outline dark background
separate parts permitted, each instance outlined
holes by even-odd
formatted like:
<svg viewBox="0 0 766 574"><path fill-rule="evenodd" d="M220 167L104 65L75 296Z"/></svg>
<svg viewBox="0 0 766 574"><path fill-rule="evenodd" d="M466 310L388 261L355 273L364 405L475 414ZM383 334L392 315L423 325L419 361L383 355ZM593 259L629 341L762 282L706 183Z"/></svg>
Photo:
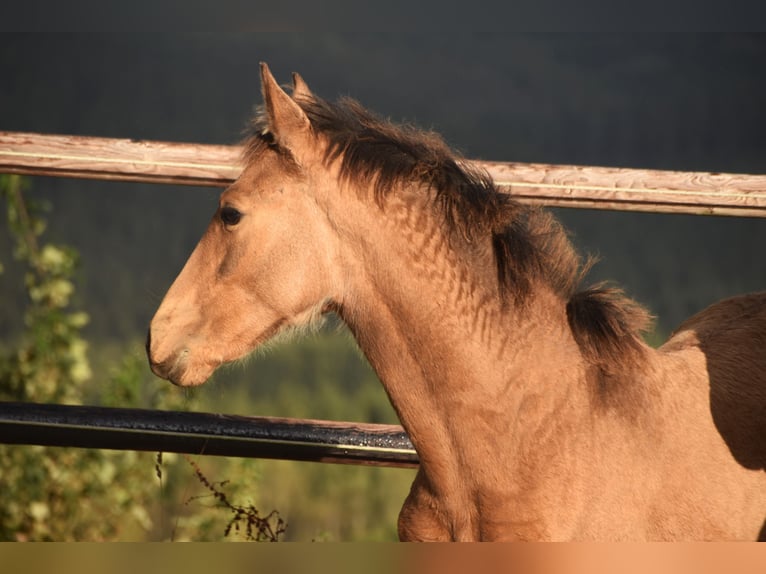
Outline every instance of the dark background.
<svg viewBox="0 0 766 574"><path fill-rule="evenodd" d="M325 33L309 26L297 31L278 18L262 20L256 29L225 33L168 32L4 33L0 37L0 130L235 144L260 97L257 63L266 60L279 80L288 83L291 71L299 71L318 95L331 99L348 94L382 115L437 130L467 157L493 160L766 174L766 35L741 33L530 33L407 28L383 33L362 32L349 25ZM89 335L105 340L134 340L142 336L158 302L199 238L217 203L217 190L32 177L31 194L51 201L49 236L82 252L79 301L91 316ZM659 316L659 330L665 334L682 319L718 299L741 292L766 289L766 219L557 210L580 249L602 255L593 279L612 278ZM19 332L21 322L21 271L12 264L5 222L0 223L0 259L7 269L0 277L0 337Z"/></svg>

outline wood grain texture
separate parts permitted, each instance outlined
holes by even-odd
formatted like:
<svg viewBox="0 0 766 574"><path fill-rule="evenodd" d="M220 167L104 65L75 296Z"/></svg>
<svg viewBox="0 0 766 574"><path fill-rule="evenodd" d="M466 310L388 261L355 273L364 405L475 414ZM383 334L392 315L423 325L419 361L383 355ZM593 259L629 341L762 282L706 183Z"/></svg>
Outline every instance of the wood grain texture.
<svg viewBox="0 0 766 574"><path fill-rule="evenodd" d="M677 213L766 216L766 175L756 175L595 167L489 162L475 162L488 170L497 185L523 201L563 207L577 207Z"/></svg>
<svg viewBox="0 0 766 574"><path fill-rule="evenodd" d="M501 190L510 193L525 203L562 207L718 215L732 215L766 217L766 175L662 171L657 170L475 161L474 164L487 170ZM241 169L239 146L230 146L9 132L0 132L0 172L21 174L225 187L237 177Z"/></svg>
<svg viewBox="0 0 766 574"><path fill-rule="evenodd" d="M170 183L207 186L226 186L237 177L240 171L239 160L240 148L229 146L74 136L66 136L25 133L0 132L0 172L24 174L157 183Z"/></svg>

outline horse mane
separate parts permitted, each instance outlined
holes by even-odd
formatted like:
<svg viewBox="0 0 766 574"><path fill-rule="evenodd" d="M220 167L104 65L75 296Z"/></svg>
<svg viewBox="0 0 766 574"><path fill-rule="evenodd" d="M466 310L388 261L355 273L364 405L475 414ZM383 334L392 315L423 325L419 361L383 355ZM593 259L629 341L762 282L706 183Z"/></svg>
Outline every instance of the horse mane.
<svg viewBox="0 0 766 574"><path fill-rule="evenodd" d="M469 241L479 237L491 236L500 294L522 307L537 283L543 281L565 300L568 321L574 337L586 359L607 373L634 363L643 351L640 333L648 329L651 319L649 313L618 289L602 284L578 291L581 281L594 262L589 258L584 262L576 252L563 227L550 213L539 208L522 205L509 194L498 191L489 174L463 160L434 132L421 130L409 125L396 125L373 114L353 99L343 98L334 104L313 95L294 99L307 115L314 133L322 135L326 142L326 162L340 160L340 178L360 183L373 182L374 197L379 206L402 183L414 181L428 187L440 207L448 229ZM268 132L265 114L259 113L252 124L252 134L245 144L245 161L265 145L275 149L293 163L289 151L280 149Z"/></svg>

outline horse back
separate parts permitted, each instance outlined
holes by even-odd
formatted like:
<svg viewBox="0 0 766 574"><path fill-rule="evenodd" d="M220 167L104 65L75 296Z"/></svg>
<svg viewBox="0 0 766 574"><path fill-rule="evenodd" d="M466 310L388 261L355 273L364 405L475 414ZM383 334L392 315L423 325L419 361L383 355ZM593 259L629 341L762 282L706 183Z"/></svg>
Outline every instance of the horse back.
<svg viewBox="0 0 766 574"><path fill-rule="evenodd" d="M688 319L679 327L660 351L672 352L695 346L703 353L710 387L710 409L715 425L736 460L743 466L750 469L766 469L766 291L727 299L714 304Z"/></svg>

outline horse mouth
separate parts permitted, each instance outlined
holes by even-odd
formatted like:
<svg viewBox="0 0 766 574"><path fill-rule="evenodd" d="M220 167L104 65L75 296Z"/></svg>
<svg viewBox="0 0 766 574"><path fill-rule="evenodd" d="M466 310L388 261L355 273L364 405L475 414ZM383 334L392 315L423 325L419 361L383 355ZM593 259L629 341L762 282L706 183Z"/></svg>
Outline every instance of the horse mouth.
<svg viewBox="0 0 766 574"><path fill-rule="evenodd" d="M208 380L215 370L215 367L203 367L191 368L180 362L178 362L169 369L151 367L153 372L160 377L179 387L194 387L202 385Z"/></svg>
<svg viewBox="0 0 766 574"><path fill-rule="evenodd" d="M154 361L149 351L148 355L150 368L153 373L160 378L168 381L177 386L184 387L189 387L198 386L206 382L215 370L216 366L211 366L205 365L197 366L190 364L190 350L187 347L176 354L163 361Z"/></svg>

